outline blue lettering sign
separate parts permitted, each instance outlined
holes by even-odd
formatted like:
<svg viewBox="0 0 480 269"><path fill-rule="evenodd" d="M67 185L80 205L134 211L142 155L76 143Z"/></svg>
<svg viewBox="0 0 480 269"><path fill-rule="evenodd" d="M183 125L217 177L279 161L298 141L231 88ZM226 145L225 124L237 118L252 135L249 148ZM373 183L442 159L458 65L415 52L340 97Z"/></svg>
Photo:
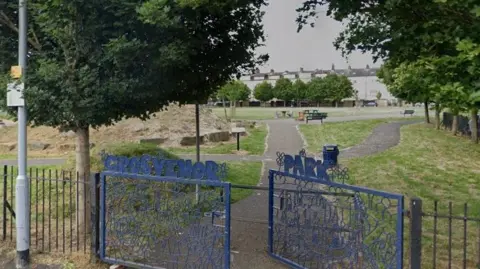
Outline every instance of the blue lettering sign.
<svg viewBox="0 0 480 269"><path fill-rule="evenodd" d="M192 160L177 160L163 159L149 155L145 155L141 157L135 157L129 158L122 156L106 155L104 159L104 170L109 171L132 174L138 174L162 176L174 177L192 179L201 179L215 181L221 181L221 166L214 161L198 162L192 163Z"/></svg>
<svg viewBox="0 0 480 269"><path fill-rule="evenodd" d="M283 162L283 168L284 172L289 174L309 177L313 177L317 178L321 180L329 180L329 177L327 173L327 166L324 165L321 160L316 160L310 157L303 157L299 155L291 156L293 155L284 155Z"/></svg>

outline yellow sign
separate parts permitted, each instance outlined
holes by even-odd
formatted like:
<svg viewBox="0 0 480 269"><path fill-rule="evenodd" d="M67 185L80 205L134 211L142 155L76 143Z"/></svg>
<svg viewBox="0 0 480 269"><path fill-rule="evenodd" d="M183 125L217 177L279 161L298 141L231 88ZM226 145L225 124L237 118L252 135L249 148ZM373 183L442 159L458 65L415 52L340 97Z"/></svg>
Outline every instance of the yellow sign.
<svg viewBox="0 0 480 269"><path fill-rule="evenodd" d="M11 69L11 74L12 78L17 79L21 78L22 74L22 70L21 66L12 66Z"/></svg>

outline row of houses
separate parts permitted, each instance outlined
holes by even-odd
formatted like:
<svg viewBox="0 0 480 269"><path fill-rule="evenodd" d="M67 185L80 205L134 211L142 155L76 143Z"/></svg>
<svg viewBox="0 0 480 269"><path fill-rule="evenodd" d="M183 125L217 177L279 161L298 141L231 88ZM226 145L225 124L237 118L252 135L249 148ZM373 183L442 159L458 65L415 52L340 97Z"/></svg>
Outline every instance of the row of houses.
<svg viewBox="0 0 480 269"><path fill-rule="evenodd" d="M329 74L333 74L333 73L347 76L352 82L354 88L358 93L358 97L347 98L343 100L343 106L353 106L353 105L357 99L362 103L374 100L381 106L393 105L397 103L397 99L389 93L385 85L378 80L376 73L380 68L370 68L368 65L364 68L357 68L337 69L332 65L331 70L322 70L318 69L314 70L305 70L302 68L296 71L291 71L287 70L282 72L271 70L267 73L262 73L257 70L254 74L243 76L239 79L243 82L252 90L252 101L256 101L253 96L253 90L257 84L267 81L274 85L279 78L287 78L293 81L299 79L307 83L312 79L318 77L324 77ZM377 93L381 92L381 100L377 100Z"/></svg>

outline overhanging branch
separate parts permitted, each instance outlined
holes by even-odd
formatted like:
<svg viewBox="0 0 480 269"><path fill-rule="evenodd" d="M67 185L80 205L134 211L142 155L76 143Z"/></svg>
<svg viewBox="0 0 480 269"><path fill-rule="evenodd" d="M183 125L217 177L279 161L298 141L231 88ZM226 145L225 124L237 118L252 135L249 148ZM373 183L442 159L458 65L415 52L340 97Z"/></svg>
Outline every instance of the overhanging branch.
<svg viewBox="0 0 480 269"><path fill-rule="evenodd" d="M17 27L8 17L3 11L0 11L0 23L4 24L5 25L14 31L15 31L18 35L19 31ZM42 49L42 47L35 33L33 33L35 39L28 37L28 41L36 50L41 51Z"/></svg>

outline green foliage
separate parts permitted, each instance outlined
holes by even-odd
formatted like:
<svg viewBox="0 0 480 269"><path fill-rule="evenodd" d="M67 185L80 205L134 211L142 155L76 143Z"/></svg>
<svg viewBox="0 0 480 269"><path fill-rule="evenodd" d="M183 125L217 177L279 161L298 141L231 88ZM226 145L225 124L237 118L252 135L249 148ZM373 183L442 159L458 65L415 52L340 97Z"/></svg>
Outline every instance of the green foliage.
<svg viewBox="0 0 480 269"><path fill-rule="evenodd" d="M465 104L468 100L470 96L466 92L463 86L460 83L457 82L453 83L449 83L440 87L440 90L436 94L435 98L446 107L448 107L454 115L459 115L457 114L465 110Z"/></svg>
<svg viewBox="0 0 480 269"><path fill-rule="evenodd" d="M329 74L322 80L328 95L328 99L338 102L343 99L352 97L354 94L354 90L353 85L347 76L335 74Z"/></svg>
<svg viewBox="0 0 480 269"><path fill-rule="evenodd" d="M293 99L298 100L303 100L307 99L307 96L308 86L303 80L299 79L298 79L293 83L293 91L294 95Z"/></svg>
<svg viewBox="0 0 480 269"><path fill-rule="evenodd" d="M328 98L328 92L325 84L322 78L316 77L318 78L313 78L308 84L307 95L310 100L318 102L322 102Z"/></svg>
<svg viewBox="0 0 480 269"><path fill-rule="evenodd" d="M377 100L381 100L382 96L381 92L379 90L376 95Z"/></svg>
<svg viewBox="0 0 480 269"><path fill-rule="evenodd" d="M435 1L381 0L361 0L357 1L329 0L310 0L304 2L303 6L298 9L299 15L297 21L299 25L299 30L306 24L310 23L317 13L316 8L323 5L328 6L327 14L339 22L345 22L346 26L335 42L335 46L340 49L345 55L357 50L373 53L376 59L388 59L396 64L406 61L415 61L421 56L429 56L433 53L440 55L455 53L456 38L463 39L477 34L479 30L477 26L480 22L480 17L476 16L474 11L475 1L453 0L439 2Z"/></svg>
<svg viewBox="0 0 480 269"><path fill-rule="evenodd" d="M411 103L424 102L430 98L431 94L431 82L428 78L429 72L425 67L424 63L420 61L412 63L402 63L396 68L395 68L392 76L393 82L388 86L388 90L396 97Z"/></svg>
<svg viewBox="0 0 480 269"><path fill-rule="evenodd" d="M264 0L230 1L219 0L213 1L130 1L104 0L85 2L58 0L43 0L30 3L29 23L29 64L25 96L31 123L73 130L90 126L97 127L111 124L119 120L130 117L147 118L150 114L160 110L171 101L186 103L205 99L234 75L253 69L258 63L265 61L266 57L255 58L254 51L264 39L261 21L263 14L261 7L265 4ZM11 65L16 63L15 57L17 34L15 30L17 21L16 4L2 4L0 10L0 56L2 60L0 73L6 73ZM0 106L5 107L5 87L0 87Z"/></svg>
<svg viewBox="0 0 480 269"><path fill-rule="evenodd" d="M263 81L263 82L256 85L254 91L254 97L258 100L264 102L266 102L274 98L273 93L273 86L267 81Z"/></svg>
<svg viewBox="0 0 480 269"><path fill-rule="evenodd" d="M168 159L178 159L180 157L162 148L159 148L157 145L145 143L146 144L131 143L123 143L107 145L104 149L105 153L118 156L132 157L146 155L158 156L159 155L163 156ZM97 151L93 151L90 158L91 160L91 169L98 172L103 170L103 163L101 159L101 154ZM75 158L69 158L63 169L71 170L75 168Z"/></svg>
<svg viewBox="0 0 480 269"><path fill-rule="evenodd" d="M273 94L275 98L286 101L290 101L291 100L295 97L293 89L293 85L291 81L287 78L281 78L277 80L273 89Z"/></svg>
<svg viewBox="0 0 480 269"><path fill-rule="evenodd" d="M220 88L216 96L220 99L226 99L232 102L239 101L241 101L249 99L249 98L251 91L246 84L238 80L232 80Z"/></svg>
<svg viewBox="0 0 480 269"><path fill-rule="evenodd" d="M388 86L389 84L390 86L393 82L393 78L394 68L388 61L384 63L376 73L376 75L382 83L383 83Z"/></svg>
<svg viewBox="0 0 480 269"><path fill-rule="evenodd" d="M168 151L161 148L154 144L144 143L123 143L121 144L115 144L110 146L105 149L106 152L113 155L129 157L134 157L138 156L147 155L157 156L159 155L167 159L179 159L178 156Z"/></svg>
<svg viewBox="0 0 480 269"><path fill-rule="evenodd" d="M332 0L305 0L303 6L297 9L299 30L317 16L316 7L323 5L328 6L327 14L338 21L346 22L346 26L335 41L335 46L345 55L357 50L372 53L375 60L382 59L385 63L377 75L387 86L390 92L396 97L411 102L435 102L437 107L447 107L454 111L470 110L472 115L476 114L480 104L474 96L480 89L480 27L480 8L476 0L447 0L421 1L399 0L362 0L354 1Z"/></svg>

